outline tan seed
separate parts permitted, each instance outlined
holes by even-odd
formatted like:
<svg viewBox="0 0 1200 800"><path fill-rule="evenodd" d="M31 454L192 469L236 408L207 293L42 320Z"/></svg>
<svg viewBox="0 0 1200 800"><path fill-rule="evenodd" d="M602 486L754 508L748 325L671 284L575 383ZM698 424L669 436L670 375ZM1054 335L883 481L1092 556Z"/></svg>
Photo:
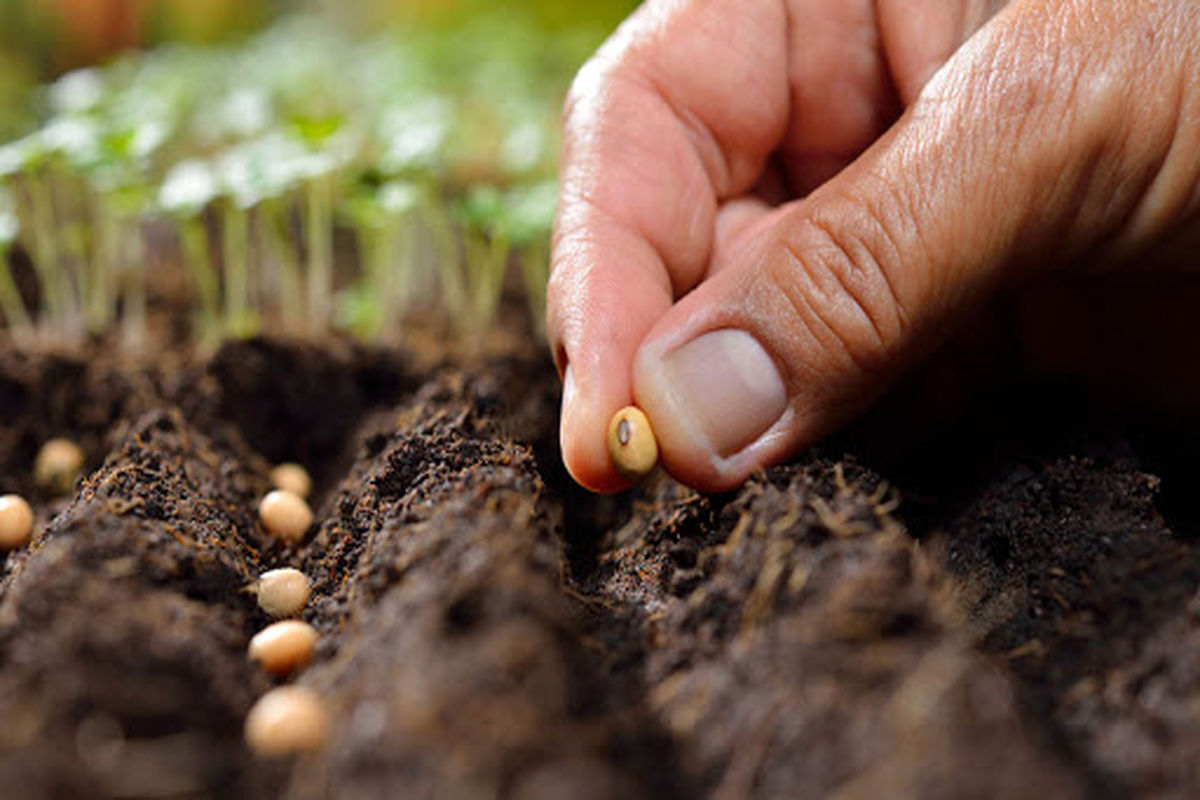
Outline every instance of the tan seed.
<svg viewBox="0 0 1200 800"><path fill-rule="evenodd" d="M287 675L306 665L311 661L318 636L317 632L310 624L297 620L287 620L269 625L251 639L248 652L251 659L260 663L264 670L273 675Z"/></svg>
<svg viewBox="0 0 1200 800"><path fill-rule="evenodd" d="M275 617L285 617L297 614L305 607L310 596L310 586L308 578L301 572L293 568L284 568L267 571L262 574L254 586L259 606L268 614Z"/></svg>
<svg viewBox="0 0 1200 800"><path fill-rule="evenodd" d="M72 491L84 464L85 456L80 447L71 440L63 438L54 438L45 442L36 457L34 465L34 482L43 491L58 495L66 494Z"/></svg>
<svg viewBox="0 0 1200 800"><path fill-rule="evenodd" d="M300 541L313 522L314 516L306 501L293 493L282 490L274 490L266 495L261 502L259 508L260 518L265 529L271 535L291 543Z"/></svg>
<svg viewBox="0 0 1200 800"><path fill-rule="evenodd" d="M244 732L247 743L257 754L265 756L281 756L312 752L320 749L328 737L329 721L325 707L319 696L313 690L299 686L284 686L273 689L262 696L251 709L246 718Z"/></svg>
<svg viewBox="0 0 1200 800"><path fill-rule="evenodd" d="M12 550L23 545L29 540L32 530L34 519L33 511L27 502L21 497L15 494L0 495L0 551Z"/></svg>
<svg viewBox="0 0 1200 800"><path fill-rule="evenodd" d="M638 481L650 473L658 462L658 446L648 419L642 411L634 406L628 406L618 411L611 419L607 433L608 450L613 464L619 474L630 481Z"/></svg>
<svg viewBox="0 0 1200 800"><path fill-rule="evenodd" d="M274 486L278 489L288 491L304 499L309 496L312 486L312 482L308 472L303 466L289 462L278 464L271 472L270 478Z"/></svg>

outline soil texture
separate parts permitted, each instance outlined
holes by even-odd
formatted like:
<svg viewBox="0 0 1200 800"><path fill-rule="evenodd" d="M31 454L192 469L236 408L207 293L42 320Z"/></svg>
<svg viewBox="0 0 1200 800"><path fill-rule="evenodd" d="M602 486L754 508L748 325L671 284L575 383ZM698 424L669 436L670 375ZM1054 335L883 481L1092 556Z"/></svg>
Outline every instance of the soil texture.
<svg viewBox="0 0 1200 800"><path fill-rule="evenodd" d="M31 545L0 558L0 795L16 798L568 798L1186 797L1200 791L1200 585L1191 441L1182 430L1083 413L1076 399L1031 403L1018 392L911 450L869 448L855 432L756 476L730 495L698 495L660 474L622 497L593 497L573 486L557 457L557 380L541 346L520 332L469 358L416 337L403 348L258 339L230 343L204 359L174 350L132 365L98 346L76 354L0 352L0 490L30 497L38 518ZM242 724L252 703L276 683L246 658L247 640L268 622L249 589L259 572L294 565L313 580L313 597L302 615L322 634L314 662L293 680L317 690L330 711L333 735L317 754L279 759L256 758L243 743ZM303 543L290 548L266 537L255 514L273 463L300 461L314 476L316 522ZM31 463L43 440L70 436L86 450L87 468L70 497L46 497L31 483Z"/></svg>

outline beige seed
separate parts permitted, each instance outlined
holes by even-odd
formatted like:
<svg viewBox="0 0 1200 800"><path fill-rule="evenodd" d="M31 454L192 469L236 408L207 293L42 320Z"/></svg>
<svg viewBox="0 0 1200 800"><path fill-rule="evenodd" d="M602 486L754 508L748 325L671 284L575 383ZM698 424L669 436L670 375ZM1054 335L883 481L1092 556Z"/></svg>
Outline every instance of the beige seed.
<svg viewBox="0 0 1200 800"><path fill-rule="evenodd" d="M71 440L63 438L54 438L45 442L36 457L33 472L35 484L44 491L56 495L71 493L84 464L85 456L80 447Z"/></svg>
<svg viewBox="0 0 1200 800"><path fill-rule="evenodd" d="M287 675L306 665L311 661L318 636L317 632L310 624L297 620L287 620L269 625L252 638L249 645L248 653L251 660L258 661L265 671L274 675Z"/></svg>
<svg viewBox="0 0 1200 800"><path fill-rule="evenodd" d="M259 606L268 614L275 617L285 617L297 614L304 608L310 596L310 585L307 577L301 572L293 568L282 568L264 572L259 578L254 588L256 593Z"/></svg>
<svg viewBox="0 0 1200 800"><path fill-rule="evenodd" d="M289 491L275 490L267 494L260 503L259 511L262 524L269 534L290 543L299 542L312 524L314 517L312 512L305 500Z"/></svg>
<svg viewBox="0 0 1200 800"><path fill-rule="evenodd" d="M278 464L271 472L270 478L274 486L278 489L288 491L304 499L308 497L312 487L312 482L308 472L301 465L289 462Z"/></svg>
<svg viewBox="0 0 1200 800"><path fill-rule="evenodd" d="M0 551L12 550L23 545L29 540L32 530L34 519L33 511L27 502L21 497L15 494L0 495Z"/></svg>
<svg viewBox="0 0 1200 800"><path fill-rule="evenodd" d="M282 686L269 691L258 700L247 715L244 730L246 742L257 754L265 756L281 756L312 752L321 748L328 737L329 721L323 702L313 690L299 686Z"/></svg>
<svg viewBox="0 0 1200 800"><path fill-rule="evenodd" d="M607 440L608 449L613 465L621 476L631 481L638 481L650 473L658 462L658 446L648 419L642 411L634 406L628 406L618 411L612 418L608 427Z"/></svg>

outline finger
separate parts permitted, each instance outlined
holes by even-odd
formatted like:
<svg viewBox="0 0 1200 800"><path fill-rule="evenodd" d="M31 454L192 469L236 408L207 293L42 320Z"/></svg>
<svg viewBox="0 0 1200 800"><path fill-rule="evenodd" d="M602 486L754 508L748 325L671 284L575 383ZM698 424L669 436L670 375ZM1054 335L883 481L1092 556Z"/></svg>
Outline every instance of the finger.
<svg viewBox="0 0 1200 800"><path fill-rule="evenodd" d="M789 79L793 109L782 149L791 184L801 196L810 192L852 162L894 122L903 107L910 105L929 78L970 35L1005 5L1006 0L789 0Z"/></svg>
<svg viewBox="0 0 1200 800"><path fill-rule="evenodd" d="M730 263L729 254L739 247L743 238L753 235L765 225L769 224L773 208L764 201L756 197L751 196L734 199L724 204L717 213L715 227L712 265L716 266Z"/></svg>
<svg viewBox="0 0 1200 800"><path fill-rule="evenodd" d="M833 176L871 144L888 127L900 112L880 37L875 0L789 0L789 81L792 112L782 149L792 187L803 196ZM960 0L934 0L938 6L957 6Z"/></svg>
<svg viewBox="0 0 1200 800"><path fill-rule="evenodd" d="M730 489L762 464L778 461L860 412L903 370L944 338L954 322L1000 284L1088 256L1098 248L1131 254L1196 211L1200 165L1200 90L1196 88L1197 24L1186 3L1154 0L1115 5L1078 1L1018 3L996 18L954 56L892 131L838 176L805 200L784 209L779 220L676 306L655 326L634 360L634 395L659 434L663 463L681 480L703 489Z"/></svg>
<svg viewBox="0 0 1200 800"><path fill-rule="evenodd" d="M563 456L570 473L583 485L604 492L625 486L609 462L603 436L610 416L632 399L629 365L642 338L674 300L701 280L711 260L718 202L750 190L783 132L787 113L785 23L782 2L757 2L750 10L739 0L706 2L647 3L581 73L574 86L565 116L560 203L548 297L548 331L560 370L570 367L561 425Z"/></svg>

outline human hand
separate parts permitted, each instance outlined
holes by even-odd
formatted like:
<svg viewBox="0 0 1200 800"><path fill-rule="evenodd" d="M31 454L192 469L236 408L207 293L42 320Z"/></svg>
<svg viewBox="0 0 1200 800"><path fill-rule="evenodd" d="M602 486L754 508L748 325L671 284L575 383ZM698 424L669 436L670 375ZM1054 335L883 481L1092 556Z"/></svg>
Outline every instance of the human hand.
<svg viewBox="0 0 1200 800"><path fill-rule="evenodd" d="M1033 359L1072 372L1154 380L1197 374L1200 336L1185 335L1180 348L1123 351L1190 324L1200 290L1200 17L1192 0L1017 0L1000 10L986 0L650 0L579 73L565 112L561 195L548 300L548 329L557 364L565 373L561 436L565 464L581 484L602 492L626 486L608 461L604 433L611 414L633 400L647 413L658 435L664 467L683 482L708 491L732 488L759 466L786 458L861 412L901 374L932 353L995 293L1021 286L1016 333ZM1188 377L1188 388L1200 399L1200 379Z"/></svg>

